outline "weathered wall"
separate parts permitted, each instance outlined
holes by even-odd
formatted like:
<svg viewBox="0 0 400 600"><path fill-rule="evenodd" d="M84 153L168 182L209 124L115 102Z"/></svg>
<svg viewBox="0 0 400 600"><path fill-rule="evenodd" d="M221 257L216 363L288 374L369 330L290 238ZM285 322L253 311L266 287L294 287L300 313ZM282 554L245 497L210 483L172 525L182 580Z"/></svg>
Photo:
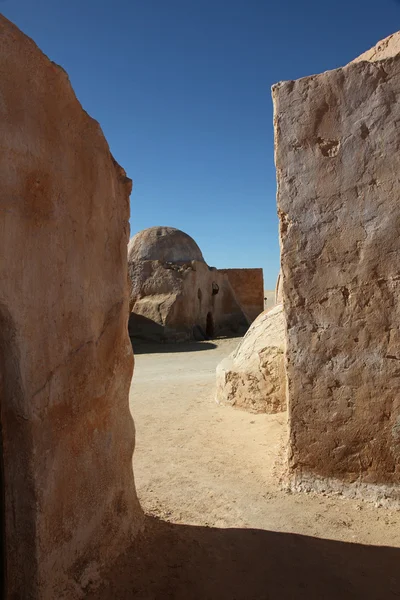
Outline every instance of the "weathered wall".
<svg viewBox="0 0 400 600"><path fill-rule="evenodd" d="M352 61L353 62L368 61L373 62L393 57L397 55L400 51L400 32L397 32L380 41L373 47L365 52L361 55Z"/></svg>
<svg viewBox="0 0 400 600"><path fill-rule="evenodd" d="M65 72L42 54L35 44L4 18L0 16L0 108L1 134L0 171L2 184L0 194L0 382L5 498L7 589L5 595L9 599L71 600L82 597L99 578L100 570L129 544L142 520L135 492L131 461L134 443L134 430L128 407L128 393L134 361L126 329L128 306L126 257L127 253L130 181L113 159L99 125L80 107Z"/></svg>
<svg viewBox="0 0 400 600"><path fill-rule="evenodd" d="M194 239L184 232L173 227L155 226L143 230L134 235L129 242L128 247L128 254L131 261L135 263L142 261L150 261L159 260L164 263L168 262L179 263L187 263L193 260L199 262L205 262L201 251Z"/></svg>
<svg viewBox="0 0 400 600"><path fill-rule="evenodd" d="M400 304L399 237L400 209L398 199L400 162L398 124L400 117L400 60L399 55L376 63L359 62L320 75L278 84L273 89L283 294L287 331L287 368L290 429L290 468L299 487L326 481L328 485L355 484L348 489L362 488L366 493L387 484L387 492L395 496L400 477Z"/></svg>
<svg viewBox="0 0 400 600"><path fill-rule="evenodd" d="M247 269L219 269L219 271L226 274L238 300L251 323L264 309L264 291L263 270L259 268Z"/></svg>
<svg viewBox="0 0 400 600"><path fill-rule="evenodd" d="M207 328L207 314L212 315L215 335L225 329L233 331L247 327L247 321L233 291L227 276L216 269L210 268L203 262L193 261L187 264L165 264L159 261L130 261L129 269L131 281L132 317L130 321L130 334L135 337L135 325L140 327L140 335L145 338L157 339L161 337L171 339L187 339L193 337L193 328L198 325L205 333ZM218 294L213 294L213 284L218 285ZM154 324L161 325L164 329L160 331ZM137 314L144 318L138 321Z"/></svg>

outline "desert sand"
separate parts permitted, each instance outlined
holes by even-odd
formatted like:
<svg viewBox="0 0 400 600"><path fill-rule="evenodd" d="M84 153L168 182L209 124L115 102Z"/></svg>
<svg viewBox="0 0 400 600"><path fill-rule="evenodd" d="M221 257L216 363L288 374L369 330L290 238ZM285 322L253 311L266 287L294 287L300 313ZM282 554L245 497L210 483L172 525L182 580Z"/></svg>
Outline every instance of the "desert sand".
<svg viewBox="0 0 400 600"><path fill-rule="evenodd" d="M124 599L275 600L304 598L311 599L387 599L400 597L400 515L397 511L364 502L312 494L290 494L285 491L282 482L287 414L255 415L215 403L215 368L220 360L234 349L239 339L203 343L136 347L135 368L130 397L132 413L135 419L137 443L134 458L135 479L140 501L147 515L147 527L133 547L114 567L110 577L119 582L94 595L101 600L108 598Z"/></svg>

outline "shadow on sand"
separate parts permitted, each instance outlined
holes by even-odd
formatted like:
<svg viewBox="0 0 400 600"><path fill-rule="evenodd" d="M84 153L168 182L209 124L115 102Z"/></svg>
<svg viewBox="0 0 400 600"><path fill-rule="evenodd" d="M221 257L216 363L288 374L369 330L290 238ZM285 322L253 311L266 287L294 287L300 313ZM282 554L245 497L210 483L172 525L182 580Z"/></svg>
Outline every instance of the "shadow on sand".
<svg viewBox="0 0 400 600"><path fill-rule="evenodd" d="M133 350L136 355L152 353L166 353L187 352L191 352L209 350L216 348L216 344L209 342L172 342L168 343L154 342L147 342L130 338L131 339Z"/></svg>
<svg viewBox="0 0 400 600"><path fill-rule="evenodd" d="M316 538L295 534L249 529L223 529L171 524L148 516L144 532L134 546L112 569L106 587L92 596L98 600L229 600L357 600L387 600L400 597L400 548L370 546Z"/></svg>
<svg viewBox="0 0 400 600"><path fill-rule="evenodd" d="M203 341L166 341L171 339L172 331L168 338L164 327L152 320L142 315L131 313L129 319L129 333L133 349L135 354L160 353L189 352L214 349L218 346L197 326L199 333L205 334L195 338ZM235 333L230 331L220 332L216 339L241 338L247 329L244 329Z"/></svg>

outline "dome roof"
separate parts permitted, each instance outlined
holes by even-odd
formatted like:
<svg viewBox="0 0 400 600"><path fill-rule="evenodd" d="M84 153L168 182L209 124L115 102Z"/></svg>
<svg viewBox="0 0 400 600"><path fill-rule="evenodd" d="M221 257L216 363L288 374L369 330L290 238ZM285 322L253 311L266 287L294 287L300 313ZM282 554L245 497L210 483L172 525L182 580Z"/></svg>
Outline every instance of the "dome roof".
<svg viewBox="0 0 400 600"><path fill-rule="evenodd" d="M128 247L128 258L129 262L134 262L144 260L159 260L163 262L182 263L187 263L193 261L205 262L200 249L194 240L188 235L182 231L171 227L152 227L141 231L131 238Z"/></svg>

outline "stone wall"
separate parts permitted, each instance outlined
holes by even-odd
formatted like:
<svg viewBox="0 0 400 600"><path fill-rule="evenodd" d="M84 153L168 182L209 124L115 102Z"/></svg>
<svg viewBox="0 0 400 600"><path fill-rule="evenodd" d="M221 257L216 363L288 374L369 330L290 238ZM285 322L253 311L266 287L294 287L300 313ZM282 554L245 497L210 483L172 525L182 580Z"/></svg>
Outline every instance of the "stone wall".
<svg viewBox="0 0 400 600"><path fill-rule="evenodd" d="M64 70L49 60L35 45L4 17L0 17L1 122L0 157L1 190L0 195L0 378L3 481L5 500L4 516L7 588L2 596L11 599L72 600L82 597L100 581L102 568L127 547L141 524L142 517L136 496L132 468L134 429L128 406L128 394L133 366L133 357L127 333L128 298L127 281L127 253L130 181L114 160L98 123L89 117L78 102Z"/></svg>
<svg viewBox="0 0 400 600"><path fill-rule="evenodd" d="M264 293L263 270L259 268L247 269L220 269L219 271L226 274L238 300L251 323L264 309Z"/></svg>
<svg viewBox="0 0 400 600"><path fill-rule="evenodd" d="M163 263L159 261L140 261L129 260L132 305L129 329L133 338L157 341L183 341L204 335L209 339L218 335L242 332L246 331L248 324L246 317L236 298L227 276L215 268L211 268L204 262L192 261L186 264Z"/></svg>
<svg viewBox="0 0 400 600"><path fill-rule="evenodd" d="M282 286L287 332L287 353L286 362L290 431L290 468L297 488L344 488L352 493L398 495L400 475L400 236L399 173L400 163L398 123L400 119L400 56L377 62L356 62L343 68L299 80L280 83L273 88L280 229Z"/></svg>

